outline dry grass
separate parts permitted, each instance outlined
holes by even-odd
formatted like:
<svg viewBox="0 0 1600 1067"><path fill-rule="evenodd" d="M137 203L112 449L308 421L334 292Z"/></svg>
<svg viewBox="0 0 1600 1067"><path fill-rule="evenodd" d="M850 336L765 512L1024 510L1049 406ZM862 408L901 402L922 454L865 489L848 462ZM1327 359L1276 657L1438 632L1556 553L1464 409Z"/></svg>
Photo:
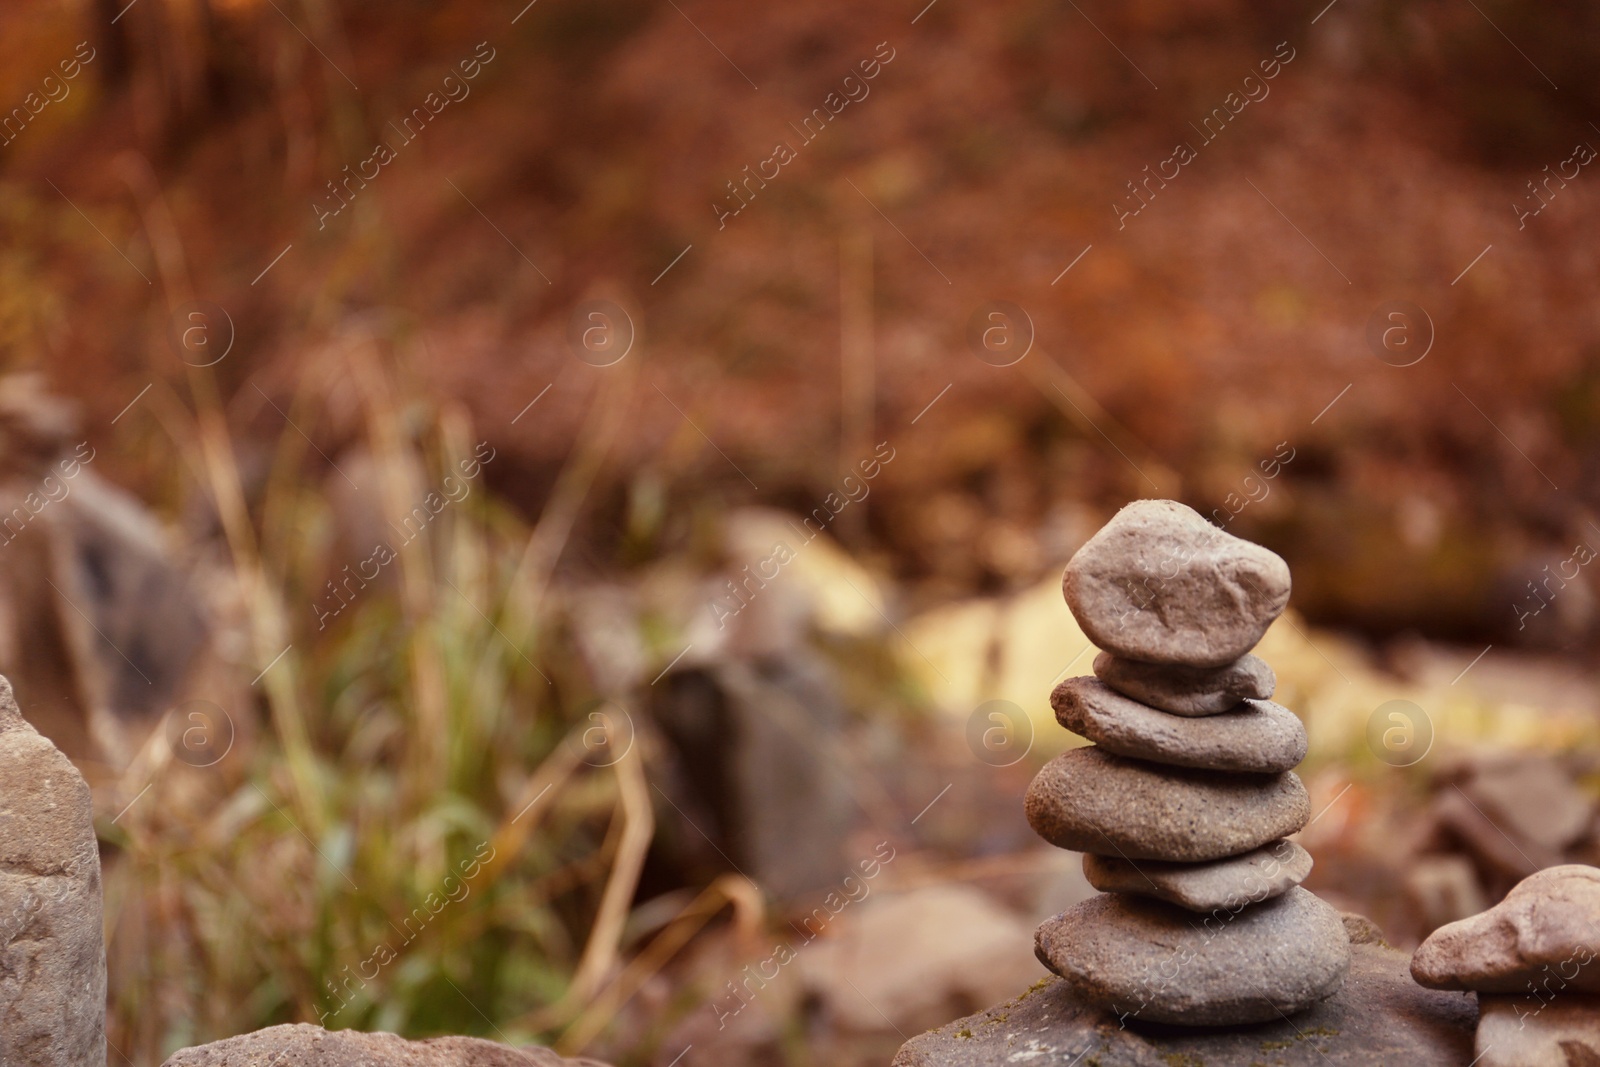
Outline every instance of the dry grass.
<svg viewBox="0 0 1600 1067"><path fill-rule="evenodd" d="M428 1033L482 1033L510 1040L552 1040L578 1020L565 1046L581 1048L605 1026L589 1006L613 1003L624 927L653 827L639 750L605 768L575 712L595 691L541 612L552 569L623 406L618 394L603 395L542 520L531 531L492 501L478 477L467 497L445 508L385 569L320 633L310 605L347 560L335 556L340 516L308 479L324 465L298 431L285 431L262 484L249 485L208 372L195 372L187 401L169 392L157 402L175 464L212 503L225 535L246 643L237 671L245 678L289 649L249 690L258 716L271 728L213 768L195 769L160 757L139 764L152 778L150 794L101 830L107 847L107 917L112 985L108 1035L126 1062L154 1065L176 1048L277 1023L322 1019L326 1026ZM351 347L342 366L305 376L298 395L279 404L297 427L322 440L316 400L335 376L354 384L361 401L359 446L370 456L356 497L395 523L474 451L475 429L459 410L435 410L407 387L384 341L369 337ZM703 901L684 917L706 921Z"/></svg>

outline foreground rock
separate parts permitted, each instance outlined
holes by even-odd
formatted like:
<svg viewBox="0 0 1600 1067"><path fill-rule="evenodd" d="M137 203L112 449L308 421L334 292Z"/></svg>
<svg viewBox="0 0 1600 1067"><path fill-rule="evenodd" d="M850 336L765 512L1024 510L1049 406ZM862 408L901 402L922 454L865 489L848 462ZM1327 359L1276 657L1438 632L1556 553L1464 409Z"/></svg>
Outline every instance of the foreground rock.
<svg viewBox="0 0 1600 1067"><path fill-rule="evenodd" d="M1073 556L1063 578L1065 600L1095 646L1130 660L1208 667L1224 667L1248 653L1288 603L1291 576L1284 560L1267 549L1218 530L1193 510L1174 501L1140 500L1126 506Z"/></svg>
<svg viewBox="0 0 1600 1067"><path fill-rule="evenodd" d="M1304 786L1292 771L1273 776L1244 776L1157 765L1114 756L1092 747L1073 750L1051 759L1030 784L1024 806L1030 826L1050 844L1075 851L1118 855L1131 860L1207 861L1243 853L1298 831L1310 818L1310 802Z"/></svg>
<svg viewBox="0 0 1600 1067"><path fill-rule="evenodd" d="M1133 1020L1121 1029L1115 1016L1080 999L1066 981L1051 976L1018 998L914 1038L895 1057L892 1067L1010 1067L1051 1064L1109 1067L1254 1067L1369 1067L1402 1063L1406 1067L1459 1067L1472 1061L1476 1008L1470 994L1425 990L1410 980L1404 954L1376 944L1353 945L1349 975L1339 992L1298 1016L1220 1031L1145 1025Z"/></svg>
<svg viewBox="0 0 1600 1067"><path fill-rule="evenodd" d="M222 1041L178 1051L165 1061L163 1067L264 1067L280 1063L285 1067L605 1067L597 1061L586 1059L565 1059L545 1048L516 1048L471 1037L444 1037L414 1042L386 1033L363 1033L349 1030L327 1031L309 1024L277 1026Z"/></svg>
<svg viewBox="0 0 1600 1067"><path fill-rule="evenodd" d="M1270 665L1255 655L1248 654L1222 667L1209 668L1150 663L1122 658L1102 651L1093 662L1094 674L1117 692L1147 705L1178 715L1203 716L1230 710L1242 699L1269 699L1276 689L1276 676Z"/></svg>
<svg viewBox="0 0 1600 1067"><path fill-rule="evenodd" d="M1190 912L1159 901L1109 893L1080 904L1041 926L1036 934L1036 953L1045 965L1067 980L1081 999L1105 1008L1118 1018L1202 1026L1261 1022L1300 1012L1334 993L1345 979L1350 957L1349 940L1339 913L1306 890L1295 888L1279 898L1199 921Z"/></svg>
<svg viewBox="0 0 1600 1067"><path fill-rule="evenodd" d="M1282 840L1250 852L1202 864L1167 863L1149 860L1135 864L1121 858L1086 854L1083 860L1084 875L1093 887L1107 893L1130 893L1165 900L1194 912L1205 913L1223 909L1232 910L1245 901L1257 902L1280 896L1303 881L1312 868L1312 856L1293 841Z"/></svg>
<svg viewBox="0 0 1600 1067"><path fill-rule="evenodd" d="M67 758L23 720L8 681L0 677L0 1063L10 1067L81 1067L106 1063L104 1024L106 981L99 857L88 786Z"/></svg>
<svg viewBox="0 0 1600 1067"><path fill-rule="evenodd" d="M1532 996L1488 995L1479 996L1480 1013L1476 1041L1476 1067L1589 1067L1600 1062L1600 997L1577 994L1553 997L1546 1002Z"/></svg>
<svg viewBox="0 0 1600 1067"><path fill-rule="evenodd" d="M1202 718L1179 717L1123 696L1094 677L1074 677L1061 682L1052 693L1052 705L1062 726L1114 754L1172 765L1216 770L1271 774L1294 768L1305 756L1308 742L1305 727L1290 710L1268 700L1246 700L1232 710Z"/></svg>
<svg viewBox="0 0 1600 1067"><path fill-rule="evenodd" d="M1426 939L1413 956L1410 970L1418 983L1434 988L1520 994L1536 987L1554 996L1564 992L1600 992L1600 868L1578 865L1565 865L1542 870L1521 881L1501 902L1485 912L1441 927Z"/></svg>

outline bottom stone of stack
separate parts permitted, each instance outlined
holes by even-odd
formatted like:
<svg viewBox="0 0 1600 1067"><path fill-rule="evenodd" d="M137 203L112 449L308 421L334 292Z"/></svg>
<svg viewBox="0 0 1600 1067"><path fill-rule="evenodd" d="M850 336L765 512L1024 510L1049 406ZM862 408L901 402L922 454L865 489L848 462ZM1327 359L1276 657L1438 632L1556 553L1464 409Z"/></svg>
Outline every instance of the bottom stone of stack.
<svg viewBox="0 0 1600 1067"><path fill-rule="evenodd" d="M911 1039L894 1059L894 1067L1149 1067L1202 1064L1206 1067L1375 1067L1461 1067L1471 1061L1478 1008L1472 993L1435 991L1418 986L1408 973L1409 954L1383 946L1375 937L1370 943L1352 943L1350 972L1339 992L1299 1015L1240 1027L1204 1028L1142 1025L1131 1019L1124 1028L1111 1013L1083 1001L1064 980L1051 975L1014 998ZM1369 919L1354 921L1370 928Z"/></svg>
<svg viewBox="0 0 1600 1067"><path fill-rule="evenodd" d="M1274 1020L1307 1009L1335 993L1342 985L1350 964L1349 939L1338 912L1308 891L1297 887L1276 898L1197 921L1195 914L1167 902L1119 894L1104 894L1081 903L1041 925L1036 934L1036 954L1044 965L1067 981L1084 1001L1104 1007L1116 1019L1205 1026L1234 1025Z"/></svg>

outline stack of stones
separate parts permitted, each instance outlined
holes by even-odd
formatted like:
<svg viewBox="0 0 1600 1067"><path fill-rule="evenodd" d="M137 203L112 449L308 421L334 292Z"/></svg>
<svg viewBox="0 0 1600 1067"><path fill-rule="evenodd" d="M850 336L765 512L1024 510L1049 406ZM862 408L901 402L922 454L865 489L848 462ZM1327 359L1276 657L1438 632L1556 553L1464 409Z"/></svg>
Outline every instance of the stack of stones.
<svg viewBox="0 0 1600 1067"><path fill-rule="evenodd" d="M1308 793L1292 769L1306 754L1306 732L1295 714L1269 700L1277 681L1269 665L1249 653L1287 604L1291 578L1284 560L1264 548L1226 534L1180 503L1144 500L1128 505L1074 555L1063 578L1066 601L1085 632L1103 652L1093 663L1095 677L1068 678L1051 695L1060 724L1094 743L1051 759L1027 790L1026 813L1033 830L1055 846L1083 852L1085 876L1101 894L1045 922L1035 935L1037 956L1081 997L1123 1019L1206 1026L1272 1021L1309 1007L1338 991L1350 966L1349 942L1339 913L1299 885L1311 868L1310 855L1286 837L1304 827L1310 816Z"/></svg>

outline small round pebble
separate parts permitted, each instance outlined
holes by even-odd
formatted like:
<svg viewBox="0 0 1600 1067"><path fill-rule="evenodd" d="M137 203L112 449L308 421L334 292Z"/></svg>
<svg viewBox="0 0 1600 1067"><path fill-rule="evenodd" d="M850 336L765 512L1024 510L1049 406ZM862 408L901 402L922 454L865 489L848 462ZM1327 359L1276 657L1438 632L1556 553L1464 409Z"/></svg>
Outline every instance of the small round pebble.
<svg viewBox="0 0 1600 1067"><path fill-rule="evenodd" d="M1221 667L1199 668L1180 665L1151 663L1119 657L1102 651L1093 662L1093 673L1117 692L1145 704L1176 715L1203 716L1232 710L1242 699L1269 699L1276 689L1276 676L1270 665L1254 654L1247 654Z"/></svg>

